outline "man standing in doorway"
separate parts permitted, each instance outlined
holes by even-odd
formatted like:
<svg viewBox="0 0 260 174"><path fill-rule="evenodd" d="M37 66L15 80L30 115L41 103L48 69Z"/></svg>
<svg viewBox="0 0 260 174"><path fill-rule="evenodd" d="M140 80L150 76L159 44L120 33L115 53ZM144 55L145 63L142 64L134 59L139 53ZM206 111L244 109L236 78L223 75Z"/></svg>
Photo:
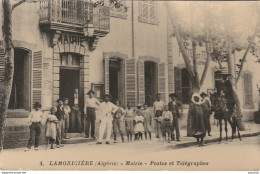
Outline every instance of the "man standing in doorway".
<svg viewBox="0 0 260 174"><path fill-rule="evenodd" d="M175 139L174 128L176 131L176 140L179 141L180 141L180 135L179 124L179 120L181 116L183 111L182 107L182 103L181 102L177 100L178 95L174 93L172 93L168 96L173 100L168 103L169 111L171 111L173 116L173 120L171 134L171 139L172 141ZM179 109L181 109L181 114L179 113Z"/></svg>
<svg viewBox="0 0 260 174"><path fill-rule="evenodd" d="M115 113L118 109L118 107L112 103L110 102L111 96L108 94L107 93L104 97L104 99L105 101L100 104L100 122L99 139L97 143L95 144L102 144L102 140L105 132L105 129L107 129L106 140L106 144L111 144L109 143L110 139L112 130L112 124L113 118L112 114L116 114Z"/></svg>
<svg viewBox="0 0 260 174"><path fill-rule="evenodd" d="M84 112L86 116L86 128L85 132L86 136L85 138L89 138L89 133L90 127L91 125L91 137L94 139L96 139L95 132L95 128L96 112L96 105L100 105L100 103L94 96L95 92L92 90L88 90L90 91L86 94L90 97L86 99L84 108Z"/></svg>
<svg viewBox="0 0 260 174"><path fill-rule="evenodd" d="M79 108L79 96L78 89L75 89L74 92L74 97L73 104L74 104L72 108L71 117L71 129L73 132L77 132L81 133L82 129L81 122L82 118L81 120L81 112Z"/></svg>
<svg viewBox="0 0 260 174"><path fill-rule="evenodd" d="M55 114L58 120L57 125L57 148L60 148L61 147L61 143L63 138L65 125L64 116L65 118L65 113L63 105L63 101L62 99L58 99L57 101L58 105L56 108L56 112Z"/></svg>
<svg viewBox="0 0 260 174"><path fill-rule="evenodd" d="M161 96L159 93L157 94L156 95L157 102L156 100L153 105L155 118L154 117L155 123L155 130L156 138L159 138L159 136L161 129L161 123L159 117L163 116L162 115L162 114L164 107L164 103L161 99L160 100Z"/></svg>

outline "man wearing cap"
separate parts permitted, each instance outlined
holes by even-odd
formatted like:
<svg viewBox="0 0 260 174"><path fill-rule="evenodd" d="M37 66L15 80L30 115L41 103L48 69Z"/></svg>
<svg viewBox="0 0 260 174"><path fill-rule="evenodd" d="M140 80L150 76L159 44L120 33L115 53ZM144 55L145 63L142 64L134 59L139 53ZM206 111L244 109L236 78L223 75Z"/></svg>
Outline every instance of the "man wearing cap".
<svg viewBox="0 0 260 174"><path fill-rule="evenodd" d="M156 99L157 99L154 103L153 105L155 118L154 117L155 123L155 130L156 138L159 138L159 134L161 133L159 133L161 129L161 122L159 121L159 117L163 116L162 115L162 113L164 109L164 102L160 99L161 97L159 93L157 94L156 95Z"/></svg>
<svg viewBox="0 0 260 174"><path fill-rule="evenodd" d="M84 138L89 138L89 132L91 126L91 137L94 139L96 139L95 132L95 128L96 112L96 105L100 105L100 103L94 96L95 92L93 90L89 90L89 92L87 94L89 97L86 99L84 109L84 113L86 116L86 127L85 131L86 137Z"/></svg>
<svg viewBox="0 0 260 174"><path fill-rule="evenodd" d="M179 124L179 120L181 116L183 111L182 104L181 102L177 100L177 94L173 93L172 92L169 96L171 99L172 100L168 103L169 111L171 111L173 116L173 120L172 127L171 136L172 142L175 138L174 129L176 130L176 137L177 141L180 141L180 135ZM181 109L181 113L180 115L179 109Z"/></svg>
<svg viewBox="0 0 260 174"><path fill-rule="evenodd" d="M109 143L110 139L112 130L112 124L113 118L112 114L116 114L115 113L118 109L118 107L112 103L110 102L111 96L108 94L107 93L104 97L104 99L105 101L101 103L99 108L100 110L100 122L99 135L99 139L97 143L98 144L102 144L102 140L106 129L107 132L106 137L106 144L111 144Z"/></svg>
<svg viewBox="0 0 260 174"><path fill-rule="evenodd" d="M65 113L63 105L63 101L62 99L58 99L57 101L58 105L56 108L56 111L55 116L56 116L58 120L57 125L57 141L56 139L57 144L57 148L60 148L61 147L61 143L64 136L65 126L65 120L64 122Z"/></svg>
<svg viewBox="0 0 260 174"><path fill-rule="evenodd" d="M204 110L204 112L206 120L206 125L208 133L208 136L211 136L211 133L210 135L211 131L210 116L212 112L211 109L211 103L209 98L208 98L206 93L204 92L203 91L200 95L202 99L203 105L202 103Z"/></svg>

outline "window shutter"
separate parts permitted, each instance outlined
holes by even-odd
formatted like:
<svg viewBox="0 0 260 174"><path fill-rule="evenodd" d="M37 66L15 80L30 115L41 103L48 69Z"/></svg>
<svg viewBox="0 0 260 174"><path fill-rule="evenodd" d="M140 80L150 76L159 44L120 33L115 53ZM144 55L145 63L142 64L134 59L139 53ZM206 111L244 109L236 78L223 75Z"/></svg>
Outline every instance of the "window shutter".
<svg viewBox="0 0 260 174"><path fill-rule="evenodd" d="M143 60L139 60L138 63L138 103L140 104L144 104L145 102L145 84L144 69L144 62Z"/></svg>
<svg viewBox="0 0 260 174"><path fill-rule="evenodd" d="M174 67L174 78L175 88L175 92L178 96L178 100L182 101L182 81L181 72L181 68L178 67Z"/></svg>
<svg viewBox="0 0 260 174"><path fill-rule="evenodd" d="M245 106L252 106L253 104L252 88L252 75L248 73L245 73L244 76L244 88L245 102Z"/></svg>
<svg viewBox="0 0 260 174"><path fill-rule="evenodd" d="M4 49L2 48L0 48L0 84L3 79L4 67L5 63L4 56Z"/></svg>
<svg viewBox="0 0 260 174"><path fill-rule="evenodd" d="M142 8L143 6L142 11L143 11L142 14L143 12L143 17L146 18L148 18L148 9L149 9L148 5L148 1L146 0L145 0L141 3L143 3L142 6L143 4Z"/></svg>
<svg viewBox="0 0 260 174"><path fill-rule="evenodd" d="M165 82L166 84L165 71L165 63L159 63L158 68L158 91L161 95L161 98L164 102L166 98L165 94L166 92L165 87L166 89L166 85Z"/></svg>
<svg viewBox="0 0 260 174"><path fill-rule="evenodd" d="M32 64L33 62L32 77L32 107L35 102L42 102L42 51L36 51L38 52L33 52L33 59Z"/></svg>
<svg viewBox="0 0 260 174"><path fill-rule="evenodd" d="M155 6L154 1L151 0L149 3L149 18L155 20L155 18L156 14L154 13L156 13L155 8Z"/></svg>
<svg viewBox="0 0 260 174"><path fill-rule="evenodd" d="M105 57L104 60L104 80L105 86L104 84L105 88L105 94L109 94L109 57Z"/></svg>
<svg viewBox="0 0 260 174"><path fill-rule="evenodd" d="M126 74L125 79L126 85L125 83L126 91L126 102L129 103L136 105L136 74L136 64L135 59L127 59L126 62L125 66L127 67L125 68Z"/></svg>

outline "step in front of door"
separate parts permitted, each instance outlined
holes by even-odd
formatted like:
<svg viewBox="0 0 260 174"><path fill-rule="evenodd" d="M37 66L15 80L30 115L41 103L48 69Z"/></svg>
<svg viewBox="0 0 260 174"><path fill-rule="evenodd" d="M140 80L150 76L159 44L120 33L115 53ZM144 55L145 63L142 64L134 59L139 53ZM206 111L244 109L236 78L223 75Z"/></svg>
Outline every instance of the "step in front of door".
<svg viewBox="0 0 260 174"><path fill-rule="evenodd" d="M71 138L77 138L81 137L84 138L85 136L85 134L83 133L68 133L68 137Z"/></svg>
<svg viewBox="0 0 260 174"><path fill-rule="evenodd" d="M88 138L80 137L75 137L73 138L67 139L63 139L62 142L64 144L73 144L86 143L96 141L92 138Z"/></svg>

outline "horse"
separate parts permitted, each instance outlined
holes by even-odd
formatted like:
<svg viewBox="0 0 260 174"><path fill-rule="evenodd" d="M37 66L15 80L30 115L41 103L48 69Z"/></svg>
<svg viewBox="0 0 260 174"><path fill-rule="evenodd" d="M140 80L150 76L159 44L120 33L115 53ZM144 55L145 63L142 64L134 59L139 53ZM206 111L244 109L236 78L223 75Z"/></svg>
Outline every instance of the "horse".
<svg viewBox="0 0 260 174"><path fill-rule="evenodd" d="M227 107L227 101L224 96L220 97L219 97L217 93L215 93L210 95L211 105L212 110L215 114L214 115L215 119L217 119L220 127L220 136L219 140L221 143L222 139L222 121L223 119L225 123L226 141L228 140L228 136L227 133L228 131L227 126L227 122L231 125L232 131L232 141L234 138L234 136L236 132L236 127L238 131L238 136L240 140L242 140L240 134L238 127L238 122L236 116L236 112L235 106L232 110L228 110Z"/></svg>

